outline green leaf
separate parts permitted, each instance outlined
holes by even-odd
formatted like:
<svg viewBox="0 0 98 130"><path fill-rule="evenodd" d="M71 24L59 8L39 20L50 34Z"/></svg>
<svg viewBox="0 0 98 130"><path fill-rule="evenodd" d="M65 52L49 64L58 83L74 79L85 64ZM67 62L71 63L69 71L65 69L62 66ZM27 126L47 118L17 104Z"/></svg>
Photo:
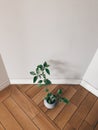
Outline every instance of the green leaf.
<svg viewBox="0 0 98 130"><path fill-rule="evenodd" d="M42 87L44 85L42 84L38 84L38 87Z"/></svg>
<svg viewBox="0 0 98 130"><path fill-rule="evenodd" d="M45 67L49 67L49 66L46 61L45 61L43 65Z"/></svg>
<svg viewBox="0 0 98 130"><path fill-rule="evenodd" d="M48 93L47 95L48 99L52 94L53 93Z"/></svg>
<svg viewBox="0 0 98 130"><path fill-rule="evenodd" d="M44 81L45 85L50 85L51 83L51 81L49 79L45 79Z"/></svg>
<svg viewBox="0 0 98 130"><path fill-rule="evenodd" d="M33 71L31 71L30 73L31 75L35 75L37 74Z"/></svg>
<svg viewBox="0 0 98 130"><path fill-rule="evenodd" d="M46 78L46 76L43 72L42 75L45 80Z"/></svg>
<svg viewBox="0 0 98 130"><path fill-rule="evenodd" d="M39 74L39 68L37 67L36 69L36 73Z"/></svg>
<svg viewBox="0 0 98 130"><path fill-rule="evenodd" d="M50 76L50 72L49 69L45 69L48 75L49 74Z"/></svg>
<svg viewBox="0 0 98 130"><path fill-rule="evenodd" d="M44 70L43 64L42 66L41 64L36 67L39 68L42 70Z"/></svg>
<svg viewBox="0 0 98 130"><path fill-rule="evenodd" d="M62 89L58 89L57 94L61 95L62 93Z"/></svg>
<svg viewBox="0 0 98 130"><path fill-rule="evenodd" d="M45 91L46 92L48 92L50 90L46 88Z"/></svg>
<svg viewBox="0 0 98 130"><path fill-rule="evenodd" d="M37 80L39 78L36 76L34 76L33 81L34 84Z"/></svg>
<svg viewBox="0 0 98 130"><path fill-rule="evenodd" d="M42 82L42 80L39 80L38 83L41 84Z"/></svg>
<svg viewBox="0 0 98 130"><path fill-rule="evenodd" d="M62 97L61 99L60 97L60 101L61 101L68 104L69 102L70 101L66 98Z"/></svg>

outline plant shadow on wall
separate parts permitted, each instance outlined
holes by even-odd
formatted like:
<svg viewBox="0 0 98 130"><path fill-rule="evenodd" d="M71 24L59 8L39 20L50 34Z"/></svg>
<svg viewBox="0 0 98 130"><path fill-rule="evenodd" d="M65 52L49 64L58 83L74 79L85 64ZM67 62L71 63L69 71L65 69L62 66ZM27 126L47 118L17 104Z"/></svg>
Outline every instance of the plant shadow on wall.
<svg viewBox="0 0 98 130"><path fill-rule="evenodd" d="M36 86L41 87L45 87L45 92L46 90L47 94L44 99L44 105L49 109L51 109L55 107L58 102L63 102L67 104L69 103L69 100L67 98L63 97L62 96L62 89L58 89L55 95L54 93L53 93L49 91L49 86L47 89L47 85L48 86L53 83L47 78L47 75L50 75L50 71L49 67L50 65L46 63L48 62L45 62L42 64L37 65L36 69L35 70L30 72L30 73L33 77L33 83L37 83L38 85Z"/></svg>
<svg viewBox="0 0 98 130"><path fill-rule="evenodd" d="M55 78L56 78L59 79L57 78L62 79L60 78L65 79L80 79L80 73L79 75L77 66L75 66L70 63L56 60L52 60L52 59L48 61L51 66L51 70L53 70L52 73L53 76L55 76Z"/></svg>

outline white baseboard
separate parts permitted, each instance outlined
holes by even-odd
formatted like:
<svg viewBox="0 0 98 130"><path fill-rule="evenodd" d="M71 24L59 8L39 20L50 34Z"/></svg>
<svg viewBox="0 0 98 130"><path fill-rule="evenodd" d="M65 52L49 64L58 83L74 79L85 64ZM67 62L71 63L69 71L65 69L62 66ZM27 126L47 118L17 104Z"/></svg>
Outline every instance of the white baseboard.
<svg viewBox="0 0 98 130"><path fill-rule="evenodd" d="M7 87L8 85L9 87L10 82L11 81L7 80L6 81L1 83L0 86L0 91Z"/></svg>
<svg viewBox="0 0 98 130"><path fill-rule="evenodd" d="M53 84L79 84L86 89L92 93L96 96L98 97L98 90L97 90L88 83L86 81L82 80L82 81L79 79L53 79L51 80ZM11 83L12 84L33 84L33 80L31 79L10 79L10 83L9 81L3 82L5 83L0 84L0 90L2 90L3 89Z"/></svg>
<svg viewBox="0 0 98 130"><path fill-rule="evenodd" d="M84 80L82 80L80 84L82 86L86 89L92 93L96 96L98 97L98 90L97 90L92 86L90 85L92 84L90 84Z"/></svg>
<svg viewBox="0 0 98 130"><path fill-rule="evenodd" d="M80 84L81 80L79 79L53 79L51 80L53 84ZM33 84L33 80L31 79L10 79L10 83L13 84Z"/></svg>

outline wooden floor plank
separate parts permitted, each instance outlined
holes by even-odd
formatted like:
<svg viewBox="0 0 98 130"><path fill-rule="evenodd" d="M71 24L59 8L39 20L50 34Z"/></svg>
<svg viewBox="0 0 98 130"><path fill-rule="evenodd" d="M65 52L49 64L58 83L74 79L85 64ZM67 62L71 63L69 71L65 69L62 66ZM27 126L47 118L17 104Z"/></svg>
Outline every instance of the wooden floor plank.
<svg viewBox="0 0 98 130"><path fill-rule="evenodd" d="M81 86L79 85L73 85L71 86L77 90L81 88Z"/></svg>
<svg viewBox="0 0 98 130"><path fill-rule="evenodd" d="M61 129L63 129L66 124L75 111L77 108L76 106L71 103L67 104L69 105L66 105L59 115L56 117L55 122L60 128Z"/></svg>
<svg viewBox="0 0 98 130"><path fill-rule="evenodd" d="M0 124L0 130L5 130L5 129L1 123Z"/></svg>
<svg viewBox="0 0 98 130"><path fill-rule="evenodd" d="M5 90L0 91L0 102L1 102L6 99L6 98L10 96L11 92L10 86L4 89Z"/></svg>
<svg viewBox="0 0 98 130"><path fill-rule="evenodd" d="M62 94L71 86L69 85L60 84L56 86L55 89L53 89L52 93L56 94L59 88L60 89L62 90Z"/></svg>
<svg viewBox="0 0 98 130"><path fill-rule="evenodd" d="M91 110L89 114L86 118L86 120L90 125L94 127L96 124L97 122L98 124L98 101L96 101L96 102ZM92 117L93 117L93 118L92 119Z"/></svg>
<svg viewBox="0 0 98 130"><path fill-rule="evenodd" d="M78 129L83 121L86 117L90 110L94 104L96 100L96 97L93 95L89 93L85 99L83 101L77 110L74 114L70 121L68 122L74 127L72 128Z"/></svg>
<svg viewBox="0 0 98 130"><path fill-rule="evenodd" d="M98 130L98 124L97 124L94 129L94 130Z"/></svg>
<svg viewBox="0 0 98 130"><path fill-rule="evenodd" d="M22 127L24 130L38 130L38 129L34 124L29 118L20 108L14 101L12 98L8 98L8 99L4 101L4 103L5 105L12 114Z"/></svg>
<svg viewBox="0 0 98 130"><path fill-rule="evenodd" d="M63 129L64 130L75 130L68 122Z"/></svg>
<svg viewBox="0 0 98 130"><path fill-rule="evenodd" d="M66 104L62 103L58 103L56 107L54 109L50 110L49 109L46 113L53 121L55 119L58 114L59 114ZM75 93L76 91L74 88L70 87L66 90L65 89L65 94L64 92L63 96L68 98L70 100Z"/></svg>
<svg viewBox="0 0 98 130"><path fill-rule="evenodd" d="M74 105L79 106L80 104L87 95L88 93L88 91L83 88L82 88L78 89L78 90L74 96L72 97L71 101Z"/></svg>
<svg viewBox="0 0 98 130"><path fill-rule="evenodd" d="M80 130L94 130L93 127L91 127L85 120L79 129Z"/></svg>
<svg viewBox="0 0 98 130"><path fill-rule="evenodd" d="M26 92L28 89L32 88L33 84L18 84L20 85L16 85L18 89L20 89L22 92Z"/></svg>
<svg viewBox="0 0 98 130"><path fill-rule="evenodd" d="M63 96L69 99L71 99L73 95L78 91L71 86L64 92Z"/></svg>
<svg viewBox="0 0 98 130"><path fill-rule="evenodd" d="M48 109L45 107L43 99L39 104L40 105L38 105L43 112L46 112Z"/></svg>
<svg viewBox="0 0 98 130"><path fill-rule="evenodd" d="M3 104L1 102L0 107L0 122L2 123L6 130L22 130L22 128L21 127L11 114Z"/></svg>
<svg viewBox="0 0 98 130"><path fill-rule="evenodd" d="M39 93L35 95L32 99L37 105L43 100L47 93L45 92L45 88L43 88ZM46 88L49 88L50 92L54 89L56 89L54 88L58 85L50 85Z"/></svg>
<svg viewBox="0 0 98 130"><path fill-rule="evenodd" d="M60 103L58 103L56 107L54 109L48 110L47 110L46 114L51 118L49 119L54 120L57 116L62 110L64 108L65 104L60 105L62 104Z"/></svg>
<svg viewBox="0 0 98 130"><path fill-rule="evenodd" d="M40 90L44 87L38 87L37 85L33 85L26 93L31 99L39 92L40 92Z"/></svg>
<svg viewBox="0 0 98 130"><path fill-rule="evenodd" d="M56 93L58 88L62 88L63 92L62 96L67 98L71 101L68 105L63 103L59 103L54 109L50 110L47 109L44 105L43 100L46 94L47 94L44 90L44 88L40 89L34 85L29 84L23 85L18 84L20 85L11 85L7 88L0 92L0 130L98 130L98 98L83 88L79 85L65 85L59 84L61 85L55 85L53 84L49 87L52 92Z"/></svg>
<svg viewBox="0 0 98 130"><path fill-rule="evenodd" d="M15 101L21 108L24 112L26 112L28 116L32 119L36 116L39 112L36 108L24 95L15 87L13 87L12 90L11 96Z"/></svg>
<svg viewBox="0 0 98 130"><path fill-rule="evenodd" d="M33 120L37 126L38 126L40 130L56 130L58 129L54 127L41 113L37 115Z"/></svg>

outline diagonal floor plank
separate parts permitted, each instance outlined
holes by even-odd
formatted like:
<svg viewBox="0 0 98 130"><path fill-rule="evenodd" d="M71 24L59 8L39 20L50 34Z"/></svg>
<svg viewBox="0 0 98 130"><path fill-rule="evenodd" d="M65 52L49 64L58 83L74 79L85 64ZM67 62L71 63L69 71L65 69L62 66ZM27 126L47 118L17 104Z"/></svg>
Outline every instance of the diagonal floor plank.
<svg viewBox="0 0 98 130"><path fill-rule="evenodd" d="M79 106L80 104L84 99L87 95L88 93L88 91L81 87L79 90L78 88L78 90L74 96L72 97L71 101L74 105Z"/></svg>
<svg viewBox="0 0 98 130"><path fill-rule="evenodd" d="M98 130L98 124L96 125L94 130Z"/></svg>
<svg viewBox="0 0 98 130"><path fill-rule="evenodd" d="M1 123L0 124L0 130L5 130L5 129Z"/></svg>
<svg viewBox="0 0 98 130"><path fill-rule="evenodd" d="M98 100L94 105L89 114L86 118L86 120L90 125L94 127L97 123L98 125ZM93 118L92 119L92 117L93 117Z"/></svg>
<svg viewBox="0 0 98 130"><path fill-rule="evenodd" d="M57 104L57 105L54 109L50 110L49 110L46 112L47 114L52 120L56 118L57 116L62 110L66 104L62 103L61 103ZM77 91L73 88L69 87L64 93L63 96L68 98L70 100L75 93Z"/></svg>
<svg viewBox="0 0 98 130"><path fill-rule="evenodd" d="M41 89L41 91L36 94L32 99L37 105L43 100L46 95L45 89L43 89L45 88ZM46 88L50 88L49 89L50 92L55 89L55 87L58 85L50 85Z"/></svg>
<svg viewBox="0 0 98 130"><path fill-rule="evenodd" d="M28 84L22 85L24 84L19 84L18 86L17 84L17 88L23 92L25 92L34 86L32 84Z"/></svg>
<svg viewBox="0 0 98 130"><path fill-rule="evenodd" d="M96 101L96 97L93 95L89 93L83 101L77 110L74 114L70 121L69 121L72 126L77 129L78 129L81 124L86 117L88 113L91 109Z"/></svg>
<svg viewBox="0 0 98 130"><path fill-rule="evenodd" d="M32 129L37 130L38 130L38 129L30 119L20 108L14 101L12 98L9 98L5 101L4 102L5 105L12 114L22 127L24 130L34 130Z"/></svg>
<svg viewBox="0 0 98 130"><path fill-rule="evenodd" d="M79 130L94 130L93 127L91 127L85 120L81 126L80 126Z"/></svg>
<svg viewBox="0 0 98 130"><path fill-rule="evenodd" d="M13 87L12 90L13 90L11 94L11 96L15 101L21 108L26 114L27 112L27 114L32 120L39 112L36 108L24 95L15 87Z"/></svg>
<svg viewBox="0 0 98 130"><path fill-rule="evenodd" d="M6 129L7 130L22 130L22 128L11 114L3 104L1 102L0 107L0 121Z"/></svg>
<svg viewBox="0 0 98 130"><path fill-rule="evenodd" d="M43 99L46 94L46 93L43 88L39 89L36 85L26 84L28 85L11 85L7 88L0 92L0 130L98 130L98 98L83 88L79 85L52 85L48 86L50 89L50 91L56 93L56 92L58 88L62 88L63 89L63 93L62 95L63 97L67 97L70 101L68 105L63 103L59 103L54 109L50 110L45 107L43 103Z"/></svg>
<svg viewBox="0 0 98 130"><path fill-rule="evenodd" d="M59 115L56 117L55 122L62 130L63 128L73 114L77 108L76 106L71 103L67 104L69 105L66 105Z"/></svg>
<svg viewBox="0 0 98 130"><path fill-rule="evenodd" d="M41 92L39 91L43 88L41 87L39 87L39 89L37 85L33 85L26 93L30 98L34 98L32 97L34 96L39 92Z"/></svg>
<svg viewBox="0 0 98 130"><path fill-rule="evenodd" d="M72 127L68 122L63 129L64 130L76 130L76 129Z"/></svg>
<svg viewBox="0 0 98 130"><path fill-rule="evenodd" d="M10 96L11 92L10 86L8 86L8 87L1 91L0 92L0 102L1 102L6 99L6 98Z"/></svg>
<svg viewBox="0 0 98 130"><path fill-rule="evenodd" d="M45 118L41 113L37 115L33 120L38 127L41 129L39 130L56 130L58 129L54 127L47 119L48 118Z"/></svg>

